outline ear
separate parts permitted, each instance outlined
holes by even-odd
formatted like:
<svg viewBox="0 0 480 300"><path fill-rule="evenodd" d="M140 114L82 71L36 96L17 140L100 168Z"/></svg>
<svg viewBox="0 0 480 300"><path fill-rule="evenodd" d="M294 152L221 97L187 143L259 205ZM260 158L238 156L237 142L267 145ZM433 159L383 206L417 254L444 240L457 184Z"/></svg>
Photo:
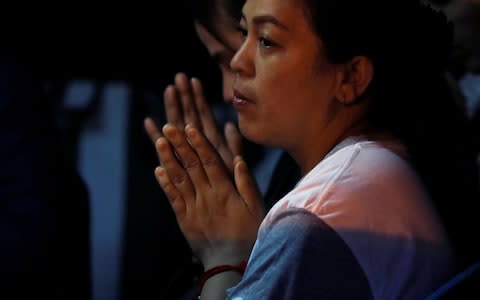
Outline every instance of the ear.
<svg viewBox="0 0 480 300"><path fill-rule="evenodd" d="M373 78L374 72L372 63L370 59L364 56L356 56L342 65L341 78L340 84L335 97L343 104L347 105L355 103L364 93L368 87Z"/></svg>

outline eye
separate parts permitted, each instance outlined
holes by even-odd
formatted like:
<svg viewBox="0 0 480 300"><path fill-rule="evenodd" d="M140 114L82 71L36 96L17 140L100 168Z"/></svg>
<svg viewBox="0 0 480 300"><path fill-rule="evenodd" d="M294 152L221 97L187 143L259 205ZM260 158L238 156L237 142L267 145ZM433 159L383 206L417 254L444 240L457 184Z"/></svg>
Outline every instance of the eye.
<svg viewBox="0 0 480 300"><path fill-rule="evenodd" d="M259 40L260 45L263 49L264 48L268 49L274 47L276 44L269 40L263 37L260 37Z"/></svg>
<svg viewBox="0 0 480 300"><path fill-rule="evenodd" d="M241 26L243 25L239 25L236 29L241 34L243 38L246 38L248 34L248 31L243 27Z"/></svg>

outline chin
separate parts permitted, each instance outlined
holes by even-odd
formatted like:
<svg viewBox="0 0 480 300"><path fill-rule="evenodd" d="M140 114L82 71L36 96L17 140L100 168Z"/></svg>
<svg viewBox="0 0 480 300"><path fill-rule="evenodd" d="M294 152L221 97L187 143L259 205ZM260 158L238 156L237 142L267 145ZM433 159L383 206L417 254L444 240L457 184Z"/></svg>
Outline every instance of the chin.
<svg viewBox="0 0 480 300"><path fill-rule="evenodd" d="M261 133L262 133L262 130L257 126L252 123L254 122L248 122L242 121L242 118L239 118L238 124L241 134L248 140L258 144L264 144L264 138Z"/></svg>
<svg viewBox="0 0 480 300"><path fill-rule="evenodd" d="M253 122L243 122L239 119L239 129L243 137L252 142L258 144L265 146L273 146L277 147L279 146L275 144L277 143L272 142L270 136L266 135L267 131L268 130L262 129L263 127L255 125Z"/></svg>

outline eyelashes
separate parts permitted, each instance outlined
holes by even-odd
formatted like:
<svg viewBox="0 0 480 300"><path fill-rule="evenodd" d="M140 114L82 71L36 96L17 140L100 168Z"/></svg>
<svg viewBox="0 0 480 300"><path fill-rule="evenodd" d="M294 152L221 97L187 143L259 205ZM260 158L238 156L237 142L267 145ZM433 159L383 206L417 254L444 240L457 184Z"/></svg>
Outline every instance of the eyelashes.
<svg viewBox="0 0 480 300"><path fill-rule="evenodd" d="M258 38L258 42L260 47L266 49L270 49L276 46L277 46L277 44L266 37L261 36L259 37ZM236 29L242 36L244 40L245 40L248 35L248 30L241 25L238 25Z"/></svg>
<svg viewBox="0 0 480 300"><path fill-rule="evenodd" d="M275 46L276 46L276 44L270 40L266 38L262 37L259 38L259 43L262 48L269 49Z"/></svg>
<svg viewBox="0 0 480 300"><path fill-rule="evenodd" d="M241 34L244 39L247 37L248 33L249 32L245 29L247 28L245 28L240 25L239 24L236 28L237 31Z"/></svg>

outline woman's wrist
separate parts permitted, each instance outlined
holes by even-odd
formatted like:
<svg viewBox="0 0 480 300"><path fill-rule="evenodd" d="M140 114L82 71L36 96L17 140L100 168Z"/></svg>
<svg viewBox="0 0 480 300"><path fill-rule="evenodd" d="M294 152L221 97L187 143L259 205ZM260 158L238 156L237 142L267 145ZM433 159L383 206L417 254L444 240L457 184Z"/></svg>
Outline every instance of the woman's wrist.
<svg viewBox="0 0 480 300"><path fill-rule="evenodd" d="M234 264L223 264L219 265L206 269L205 270L201 275L198 281L198 287L199 291L202 291L204 284L211 278L221 273L234 271L235 272L241 275L244 273L247 265L247 260L243 260L238 263Z"/></svg>
<svg viewBox="0 0 480 300"><path fill-rule="evenodd" d="M220 265L236 265L243 261L248 261L251 252L252 246L248 245L235 244L220 248L220 247L215 248L215 251L205 251L201 257L197 256L203 264L204 270L208 270Z"/></svg>

